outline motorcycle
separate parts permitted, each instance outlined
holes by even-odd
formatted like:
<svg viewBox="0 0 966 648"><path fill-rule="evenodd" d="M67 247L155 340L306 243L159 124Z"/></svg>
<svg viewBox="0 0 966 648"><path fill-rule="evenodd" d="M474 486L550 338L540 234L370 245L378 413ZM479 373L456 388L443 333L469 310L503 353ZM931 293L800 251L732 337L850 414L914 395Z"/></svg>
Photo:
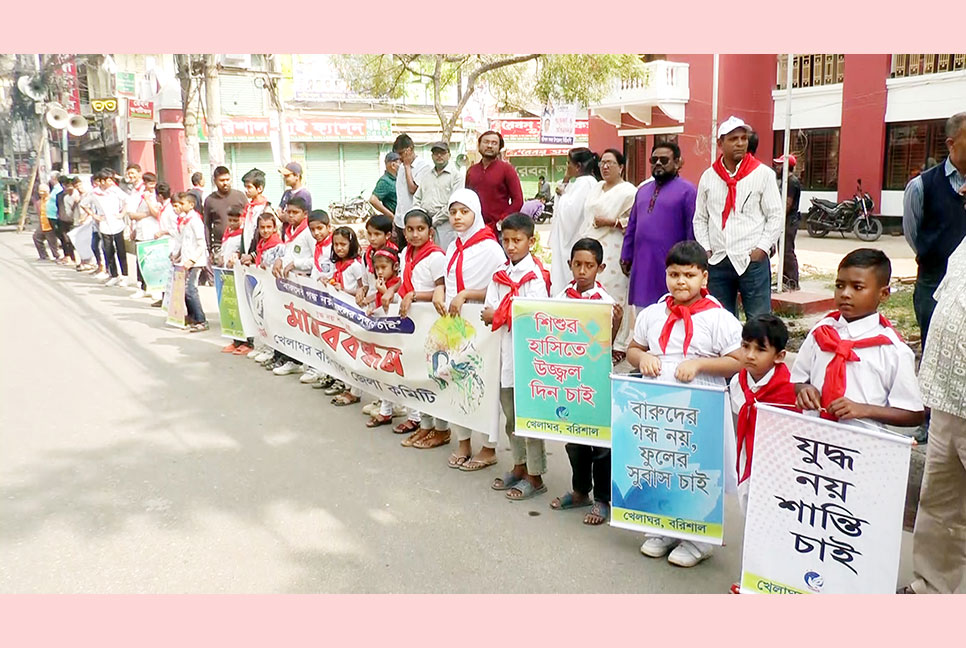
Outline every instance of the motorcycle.
<svg viewBox="0 0 966 648"><path fill-rule="evenodd" d="M542 212L534 217L535 222L539 224L545 223L551 219L553 215L553 199L545 203L544 207Z"/></svg>
<svg viewBox="0 0 966 648"><path fill-rule="evenodd" d="M840 232L844 238L845 232L852 231L861 241L874 242L881 236L883 229L881 220L871 215L874 203L870 195L862 190L861 180L858 180L857 191L853 198L839 203L818 198L811 198L811 207L806 215L806 227L810 236L817 238L825 237L830 231Z"/></svg>

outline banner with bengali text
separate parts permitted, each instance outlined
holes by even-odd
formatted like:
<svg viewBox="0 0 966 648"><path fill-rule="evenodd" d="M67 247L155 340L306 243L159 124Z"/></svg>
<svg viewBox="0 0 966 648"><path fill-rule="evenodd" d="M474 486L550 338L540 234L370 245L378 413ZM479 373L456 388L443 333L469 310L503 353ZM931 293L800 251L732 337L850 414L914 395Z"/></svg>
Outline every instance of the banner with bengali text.
<svg viewBox="0 0 966 648"><path fill-rule="evenodd" d="M219 310L219 314L222 336L233 340L244 341L246 338L241 320L236 292L234 275L231 270L215 266L214 273L216 294Z"/></svg>
<svg viewBox="0 0 966 648"><path fill-rule="evenodd" d="M606 447L610 447L610 374L612 369L611 340L612 308L610 304L592 301L514 298L512 305L512 326L514 363L516 435Z"/></svg>
<svg viewBox="0 0 966 648"><path fill-rule="evenodd" d="M741 584L741 593L893 594L898 576L904 510L912 439L882 430L838 423L760 404L758 412L748 505L745 524Z"/></svg>
<svg viewBox="0 0 966 648"><path fill-rule="evenodd" d="M723 543L724 446L725 416L731 416L726 400L726 387L699 386L614 375L612 379L612 526L719 545Z"/></svg>
<svg viewBox="0 0 966 648"><path fill-rule="evenodd" d="M244 298L248 303L256 329L256 338L282 353L362 390L363 392L485 434L496 440L499 424L500 338L480 323L482 304L464 304L461 317L439 317L431 303L414 303L405 319L398 316L398 305L391 306L388 314L368 316L351 295L304 277L276 278L266 270L245 268Z"/></svg>
<svg viewBox="0 0 966 648"><path fill-rule="evenodd" d="M136 243L137 255L137 260L141 273L146 285L146 291L151 292L161 290L167 285L172 266L169 251L169 237L164 237L149 241L141 241Z"/></svg>

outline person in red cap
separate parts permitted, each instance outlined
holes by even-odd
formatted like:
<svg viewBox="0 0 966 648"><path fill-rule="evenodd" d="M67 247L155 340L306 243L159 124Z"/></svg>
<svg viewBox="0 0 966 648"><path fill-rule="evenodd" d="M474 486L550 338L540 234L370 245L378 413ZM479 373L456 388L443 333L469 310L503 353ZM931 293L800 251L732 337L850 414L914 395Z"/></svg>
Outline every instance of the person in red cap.
<svg viewBox="0 0 966 648"><path fill-rule="evenodd" d="M799 269L795 249L795 242L801 218L799 207L801 194L801 182L793 172L798 159L792 154L788 154L788 191L786 200L785 213L784 256L782 278L785 287L789 290L799 290ZM772 160L780 189L783 172L784 156Z"/></svg>

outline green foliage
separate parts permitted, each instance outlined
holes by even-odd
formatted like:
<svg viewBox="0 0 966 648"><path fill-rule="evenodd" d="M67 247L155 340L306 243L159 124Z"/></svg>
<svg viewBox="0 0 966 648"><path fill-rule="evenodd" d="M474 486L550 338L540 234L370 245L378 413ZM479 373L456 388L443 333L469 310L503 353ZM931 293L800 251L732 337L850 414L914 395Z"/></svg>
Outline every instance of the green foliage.
<svg viewBox="0 0 966 648"><path fill-rule="evenodd" d="M609 91L615 80L637 78L643 74L643 63L638 55L604 55L567 54L541 56L539 73L535 87L536 95L543 101L554 99L586 105L599 101Z"/></svg>

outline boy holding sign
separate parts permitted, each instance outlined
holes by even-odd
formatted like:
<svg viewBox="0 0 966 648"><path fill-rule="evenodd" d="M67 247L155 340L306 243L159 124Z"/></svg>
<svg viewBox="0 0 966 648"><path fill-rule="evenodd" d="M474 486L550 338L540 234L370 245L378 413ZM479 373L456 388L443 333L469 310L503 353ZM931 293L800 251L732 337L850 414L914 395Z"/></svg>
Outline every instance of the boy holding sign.
<svg viewBox="0 0 966 648"><path fill-rule="evenodd" d="M797 404L802 409L820 411L823 418L846 421L858 420L877 425L887 424L909 427L917 426L924 420L924 408L915 373L914 353L901 339L887 319L877 312L880 303L888 298L892 264L882 251L871 249L856 249L845 256L839 265L834 294L837 311L830 313L811 330L802 346L791 374L797 393Z"/></svg>
<svg viewBox="0 0 966 648"><path fill-rule="evenodd" d="M643 309L637 317L632 341L628 349L627 360L646 377L689 383L700 375L723 387L740 368L741 323L707 292L708 256L703 247L695 241L684 241L673 245L666 258L666 282L669 292L656 303ZM681 541L657 534L647 533L640 552L655 559L668 555L669 563L683 567L691 567L711 556L713 545L689 540ZM727 472L725 483L734 482L734 476ZM726 439L725 448L733 447L732 440ZM726 456L725 468L734 464Z"/></svg>
<svg viewBox="0 0 966 648"><path fill-rule="evenodd" d="M610 516L611 460L611 450L607 448L568 442L565 447L572 470L572 492L554 499L550 505L553 510L564 510L593 504L592 510L584 517L583 524L598 525L605 523ZM569 265L574 279L564 290L554 297L558 299L596 300L613 305L612 340L616 337L622 321L623 310L605 290L596 277L605 269L603 248L600 242L591 238L582 238L575 243L571 252Z"/></svg>
<svg viewBox="0 0 966 648"><path fill-rule="evenodd" d="M508 265L496 272L486 292L481 319L495 331L503 330L501 338L501 381L500 400L506 420L506 431L512 449L514 466L512 471L493 481L492 490L505 491L507 499L516 501L528 499L547 490L541 476L546 472L545 442L541 439L520 437L515 434L513 343L510 335L512 302L514 297L544 298L548 296L547 284L530 251L535 242L533 219L519 212L510 215L502 221L502 244L509 260Z"/></svg>

